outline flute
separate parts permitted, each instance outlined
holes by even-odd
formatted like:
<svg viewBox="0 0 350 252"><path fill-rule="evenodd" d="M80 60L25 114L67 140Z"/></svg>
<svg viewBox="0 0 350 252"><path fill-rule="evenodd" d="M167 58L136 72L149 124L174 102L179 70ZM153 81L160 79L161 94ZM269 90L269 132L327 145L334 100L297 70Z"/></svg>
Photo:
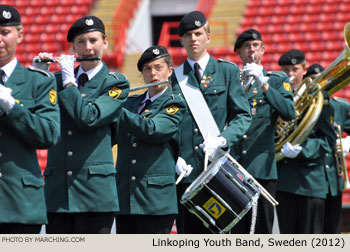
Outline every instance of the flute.
<svg viewBox="0 0 350 252"><path fill-rule="evenodd" d="M143 85L135 87L130 88L130 91L129 92L137 91L138 90L147 88L159 85L170 84L168 80L166 80L164 81L157 82L151 83L150 83Z"/></svg>
<svg viewBox="0 0 350 252"><path fill-rule="evenodd" d="M92 61L99 60L102 58L100 57L94 57L78 58L80 57L74 59L76 60L74 61L78 62L87 61ZM35 62L38 63L45 63L52 62L56 62L58 61L54 58L52 59L35 59Z"/></svg>

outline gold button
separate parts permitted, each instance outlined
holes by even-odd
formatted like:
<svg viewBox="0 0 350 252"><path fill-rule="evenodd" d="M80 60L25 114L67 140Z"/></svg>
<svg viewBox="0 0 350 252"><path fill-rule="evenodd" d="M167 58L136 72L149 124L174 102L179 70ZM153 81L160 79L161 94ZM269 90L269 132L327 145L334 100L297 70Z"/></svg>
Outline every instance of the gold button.
<svg viewBox="0 0 350 252"><path fill-rule="evenodd" d="M243 135L243 139L246 139L247 137L247 135Z"/></svg>
<svg viewBox="0 0 350 252"><path fill-rule="evenodd" d="M133 143L132 146L132 147L136 148L137 147L137 143Z"/></svg>
<svg viewBox="0 0 350 252"><path fill-rule="evenodd" d="M68 176L72 176L73 172L72 171L68 171L67 174Z"/></svg>
<svg viewBox="0 0 350 252"><path fill-rule="evenodd" d="M134 177L133 175L131 178L132 181L135 181L136 179L135 175Z"/></svg>
<svg viewBox="0 0 350 252"><path fill-rule="evenodd" d="M132 164L136 164L136 160L135 159L131 161Z"/></svg>
<svg viewBox="0 0 350 252"><path fill-rule="evenodd" d="M243 150L242 153L243 154L245 155L247 152L246 150Z"/></svg>
<svg viewBox="0 0 350 252"><path fill-rule="evenodd" d="M328 169L330 168L329 165L324 166Z"/></svg>
<svg viewBox="0 0 350 252"><path fill-rule="evenodd" d="M194 131L194 133L198 133L198 128L195 128Z"/></svg>
<svg viewBox="0 0 350 252"><path fill-rule="evenodd" d="M68 151L67 154L68 156L72 156L73 154L73 152L72 151Z"/></svg>

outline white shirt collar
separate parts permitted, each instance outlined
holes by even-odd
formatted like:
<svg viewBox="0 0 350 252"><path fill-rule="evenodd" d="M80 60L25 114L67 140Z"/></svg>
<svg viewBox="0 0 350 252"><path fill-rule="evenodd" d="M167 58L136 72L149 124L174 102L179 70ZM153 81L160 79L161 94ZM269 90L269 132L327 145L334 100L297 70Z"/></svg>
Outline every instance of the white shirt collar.
<svg viewBox="0 0 350 252"><path fill-rule="evenodd" d="M200 72L202 76L203 74L203 73L209 61L210 57L209 53L205 53L207 54L199 60L197 62L192 60L188 58L187 59L188 62L193 70L194 72L194 64L197 63L200 65Z"/></svg>
<svg viewBox="0 0 350 252"><path fill-rule="evenodd" d="M82 68L83 67L79 67L79 68L78 72L76 76L76 81L80 75L80 74L85 73L88 75L89 80L90 80L102 69L103 65L102 63L100 64L94 68L89 70L90 71L85 72Z"/></svg>
<svg viewBox="0 0 350 252"><path fill-rule="evenodd" d="M5 73L5 77L4 75L3 78L4 82L6 82L14 70L16 66L18 61L17 60L15 57L13 60L1 68Z"/></svg>

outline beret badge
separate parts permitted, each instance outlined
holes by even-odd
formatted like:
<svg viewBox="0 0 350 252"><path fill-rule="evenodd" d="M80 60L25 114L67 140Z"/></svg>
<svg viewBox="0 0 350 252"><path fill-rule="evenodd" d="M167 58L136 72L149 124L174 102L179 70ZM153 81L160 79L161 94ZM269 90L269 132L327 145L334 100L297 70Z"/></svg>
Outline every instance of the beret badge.
<svg viewBox="0 0 350 252"><path fill-rule="evenodd" d="M2 16L6 19L11 19L12 16L10 12L8 11L3 11Z"/></svg>
<svg viewBox="0 0 350 252"><path fill-rule="evenodd" d="M87 26L92 26L94 23L95 22L91 19L86 19L86 21L85 22Z"/></svg>
<svg viewBox="0 0 350 252"><path fill-rule="evenodd" d="M160 52L159 49L153 49L153 54L158 55L159 55Z"/></svg>

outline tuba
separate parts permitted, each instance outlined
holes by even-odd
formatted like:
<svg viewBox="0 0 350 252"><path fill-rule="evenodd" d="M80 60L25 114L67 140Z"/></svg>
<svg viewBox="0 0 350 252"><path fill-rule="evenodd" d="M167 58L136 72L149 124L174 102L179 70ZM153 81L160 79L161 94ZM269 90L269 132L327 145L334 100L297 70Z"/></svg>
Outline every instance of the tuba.
<svg viewBox="0 0 350 252"><path fill-rule="evenodd" d="M324 98L323 97L322 91L326 91L330 96L350 83L350 23L347 23L344 28L344 37L346 45L342 52L329 67L324 70L318 77L313 80L309 77L305 78L299 88L294 92L293 96L296 112L296 119L289 121L283 121L280 117L277 122L275 136L275 144L276 160L278 161L282 160L285 156L281 153L281 149L285 143L289 142L294 145L297 144L302 144L307 138L317 122L322 111Z"/></svg>

